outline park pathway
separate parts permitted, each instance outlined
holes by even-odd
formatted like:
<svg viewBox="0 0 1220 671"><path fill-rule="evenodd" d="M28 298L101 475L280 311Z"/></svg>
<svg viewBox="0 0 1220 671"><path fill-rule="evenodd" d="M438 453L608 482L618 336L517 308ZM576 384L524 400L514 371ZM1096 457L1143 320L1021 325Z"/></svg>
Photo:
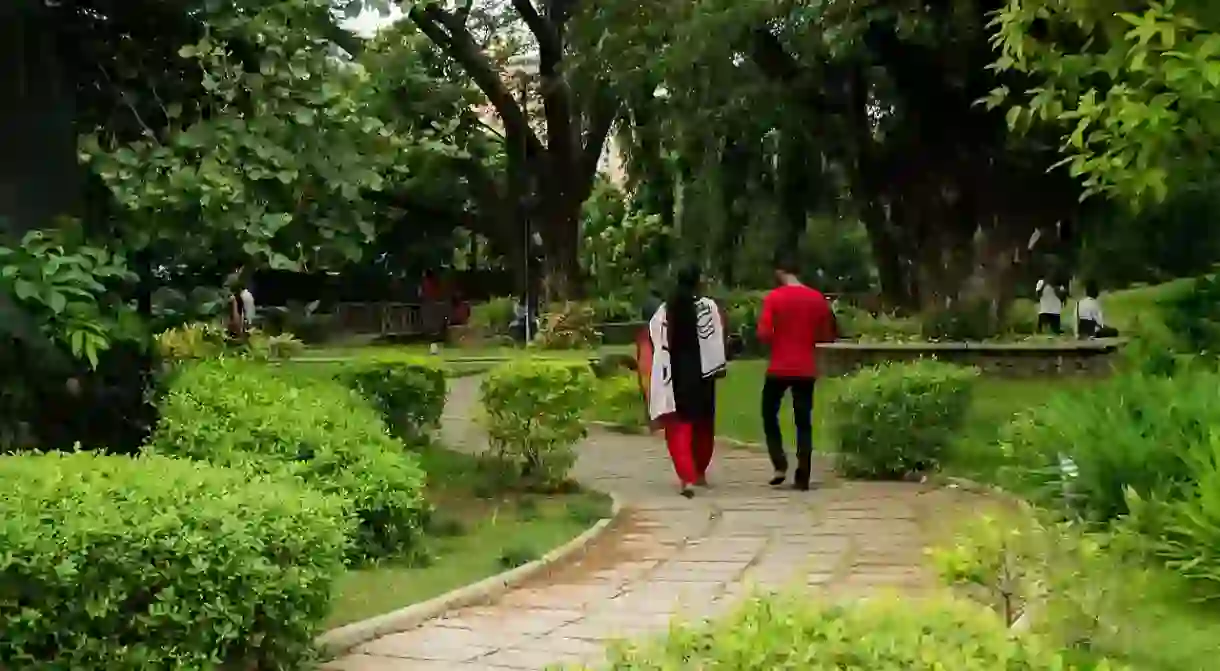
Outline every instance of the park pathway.
<svg viewBox="0 0 1220 671"><path fill-rule="evenodd" d="M930 588L933 581L924 568L923 551L927 530L921 525L940 504L945 491L914 484L835 482L823 466L820 487L809 493L771 489L765 484L771 473L766 454L759 450L719 448L709 477L713 488L688 501L676 494L673 473L663 445L657 438L596 432L580 445L575 475L584 485L618 494L626 511L615 528L590 547L582 559L552 570L549 575L511 591L494 604L460 610L411 630L374 640L324 667L333 671L504 671L545 669L550 664L601 662L606 641L664 631L672 617L701 618L722 612L752 588L808 586L832 597L850 597L893 588L916 594ZM443 427L447 444L457 449L480 450L484 441L472 419L476 410L478 377L453 379Z"/></svg>

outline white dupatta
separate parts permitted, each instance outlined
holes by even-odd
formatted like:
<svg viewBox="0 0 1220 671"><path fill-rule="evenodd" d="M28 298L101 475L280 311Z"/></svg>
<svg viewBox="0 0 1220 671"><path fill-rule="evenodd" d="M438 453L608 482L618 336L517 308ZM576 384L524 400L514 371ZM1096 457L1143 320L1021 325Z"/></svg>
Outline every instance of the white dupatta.
<svg viewBox="0 0 1220 671"><path fill-rule="evenodd" d="M668 347L667 318L666 305L662 304L649 322L649 335L652 347L652 360L649 395L649 418L655 420L665 415L676 411L676 401L673 390L670 355ZM724 324L719 309L711 299L699 298L695 305L701 369L704 378L710 378L723 372L727 364Z"/></svg>

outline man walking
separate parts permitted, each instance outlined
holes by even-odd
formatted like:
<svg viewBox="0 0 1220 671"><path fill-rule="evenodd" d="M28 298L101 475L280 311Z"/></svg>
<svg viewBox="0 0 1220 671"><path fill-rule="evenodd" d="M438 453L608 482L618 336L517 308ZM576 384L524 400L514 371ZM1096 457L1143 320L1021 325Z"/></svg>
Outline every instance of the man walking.
<svg viewBox="0 0 1220 671"><path fill-rule="evenodd" d="M795 264L786 260L776 263L776 276L779 286L766 295L757 327L759 340L770 347L769 365L762 393L761 406L766 443L775 472L770 484L776 486L783 484L787 477L788 461L783 445L778 416L786 391L791 390L796 430L797 465L793 485L797 490L808 490L810 485L812 453L812 419L814 384L817 375L815 349L817 343L832 341L837 337L833 313L827 300L820 292L801 283L795 273Z"/></svg>

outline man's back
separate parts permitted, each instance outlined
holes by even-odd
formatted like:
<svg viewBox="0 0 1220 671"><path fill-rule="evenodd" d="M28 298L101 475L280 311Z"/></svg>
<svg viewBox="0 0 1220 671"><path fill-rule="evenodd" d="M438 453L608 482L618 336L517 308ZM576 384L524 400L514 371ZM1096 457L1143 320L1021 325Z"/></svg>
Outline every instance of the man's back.
<svg viewBox="0 0 1220 671"><path fill-rule="evenodd" d="M770 362L767 374L778 377L813 378L817 375L815 348L816 343L832 341L835 337L832 313L825 297L818 291L802 284L790 284L771 290L764 299L758 326L759 339L770 344Z"/></svg>

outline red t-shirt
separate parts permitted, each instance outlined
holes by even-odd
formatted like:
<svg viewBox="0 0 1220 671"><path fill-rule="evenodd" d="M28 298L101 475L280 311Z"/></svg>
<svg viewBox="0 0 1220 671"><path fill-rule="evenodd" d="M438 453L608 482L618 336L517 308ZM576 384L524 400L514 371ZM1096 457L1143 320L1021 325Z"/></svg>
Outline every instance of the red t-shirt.
<svg viewBox="0 0 1220 671"><path fill-rule="evenodd" d="M758 324L758 336L761 341L770 345L770 361L767 374L779 377L812 378L817 374L815 347L816 343L833 341L836 336L833 315L827 300L820 292L804 285L786 285L773 290L766 295Z"/></svg>

